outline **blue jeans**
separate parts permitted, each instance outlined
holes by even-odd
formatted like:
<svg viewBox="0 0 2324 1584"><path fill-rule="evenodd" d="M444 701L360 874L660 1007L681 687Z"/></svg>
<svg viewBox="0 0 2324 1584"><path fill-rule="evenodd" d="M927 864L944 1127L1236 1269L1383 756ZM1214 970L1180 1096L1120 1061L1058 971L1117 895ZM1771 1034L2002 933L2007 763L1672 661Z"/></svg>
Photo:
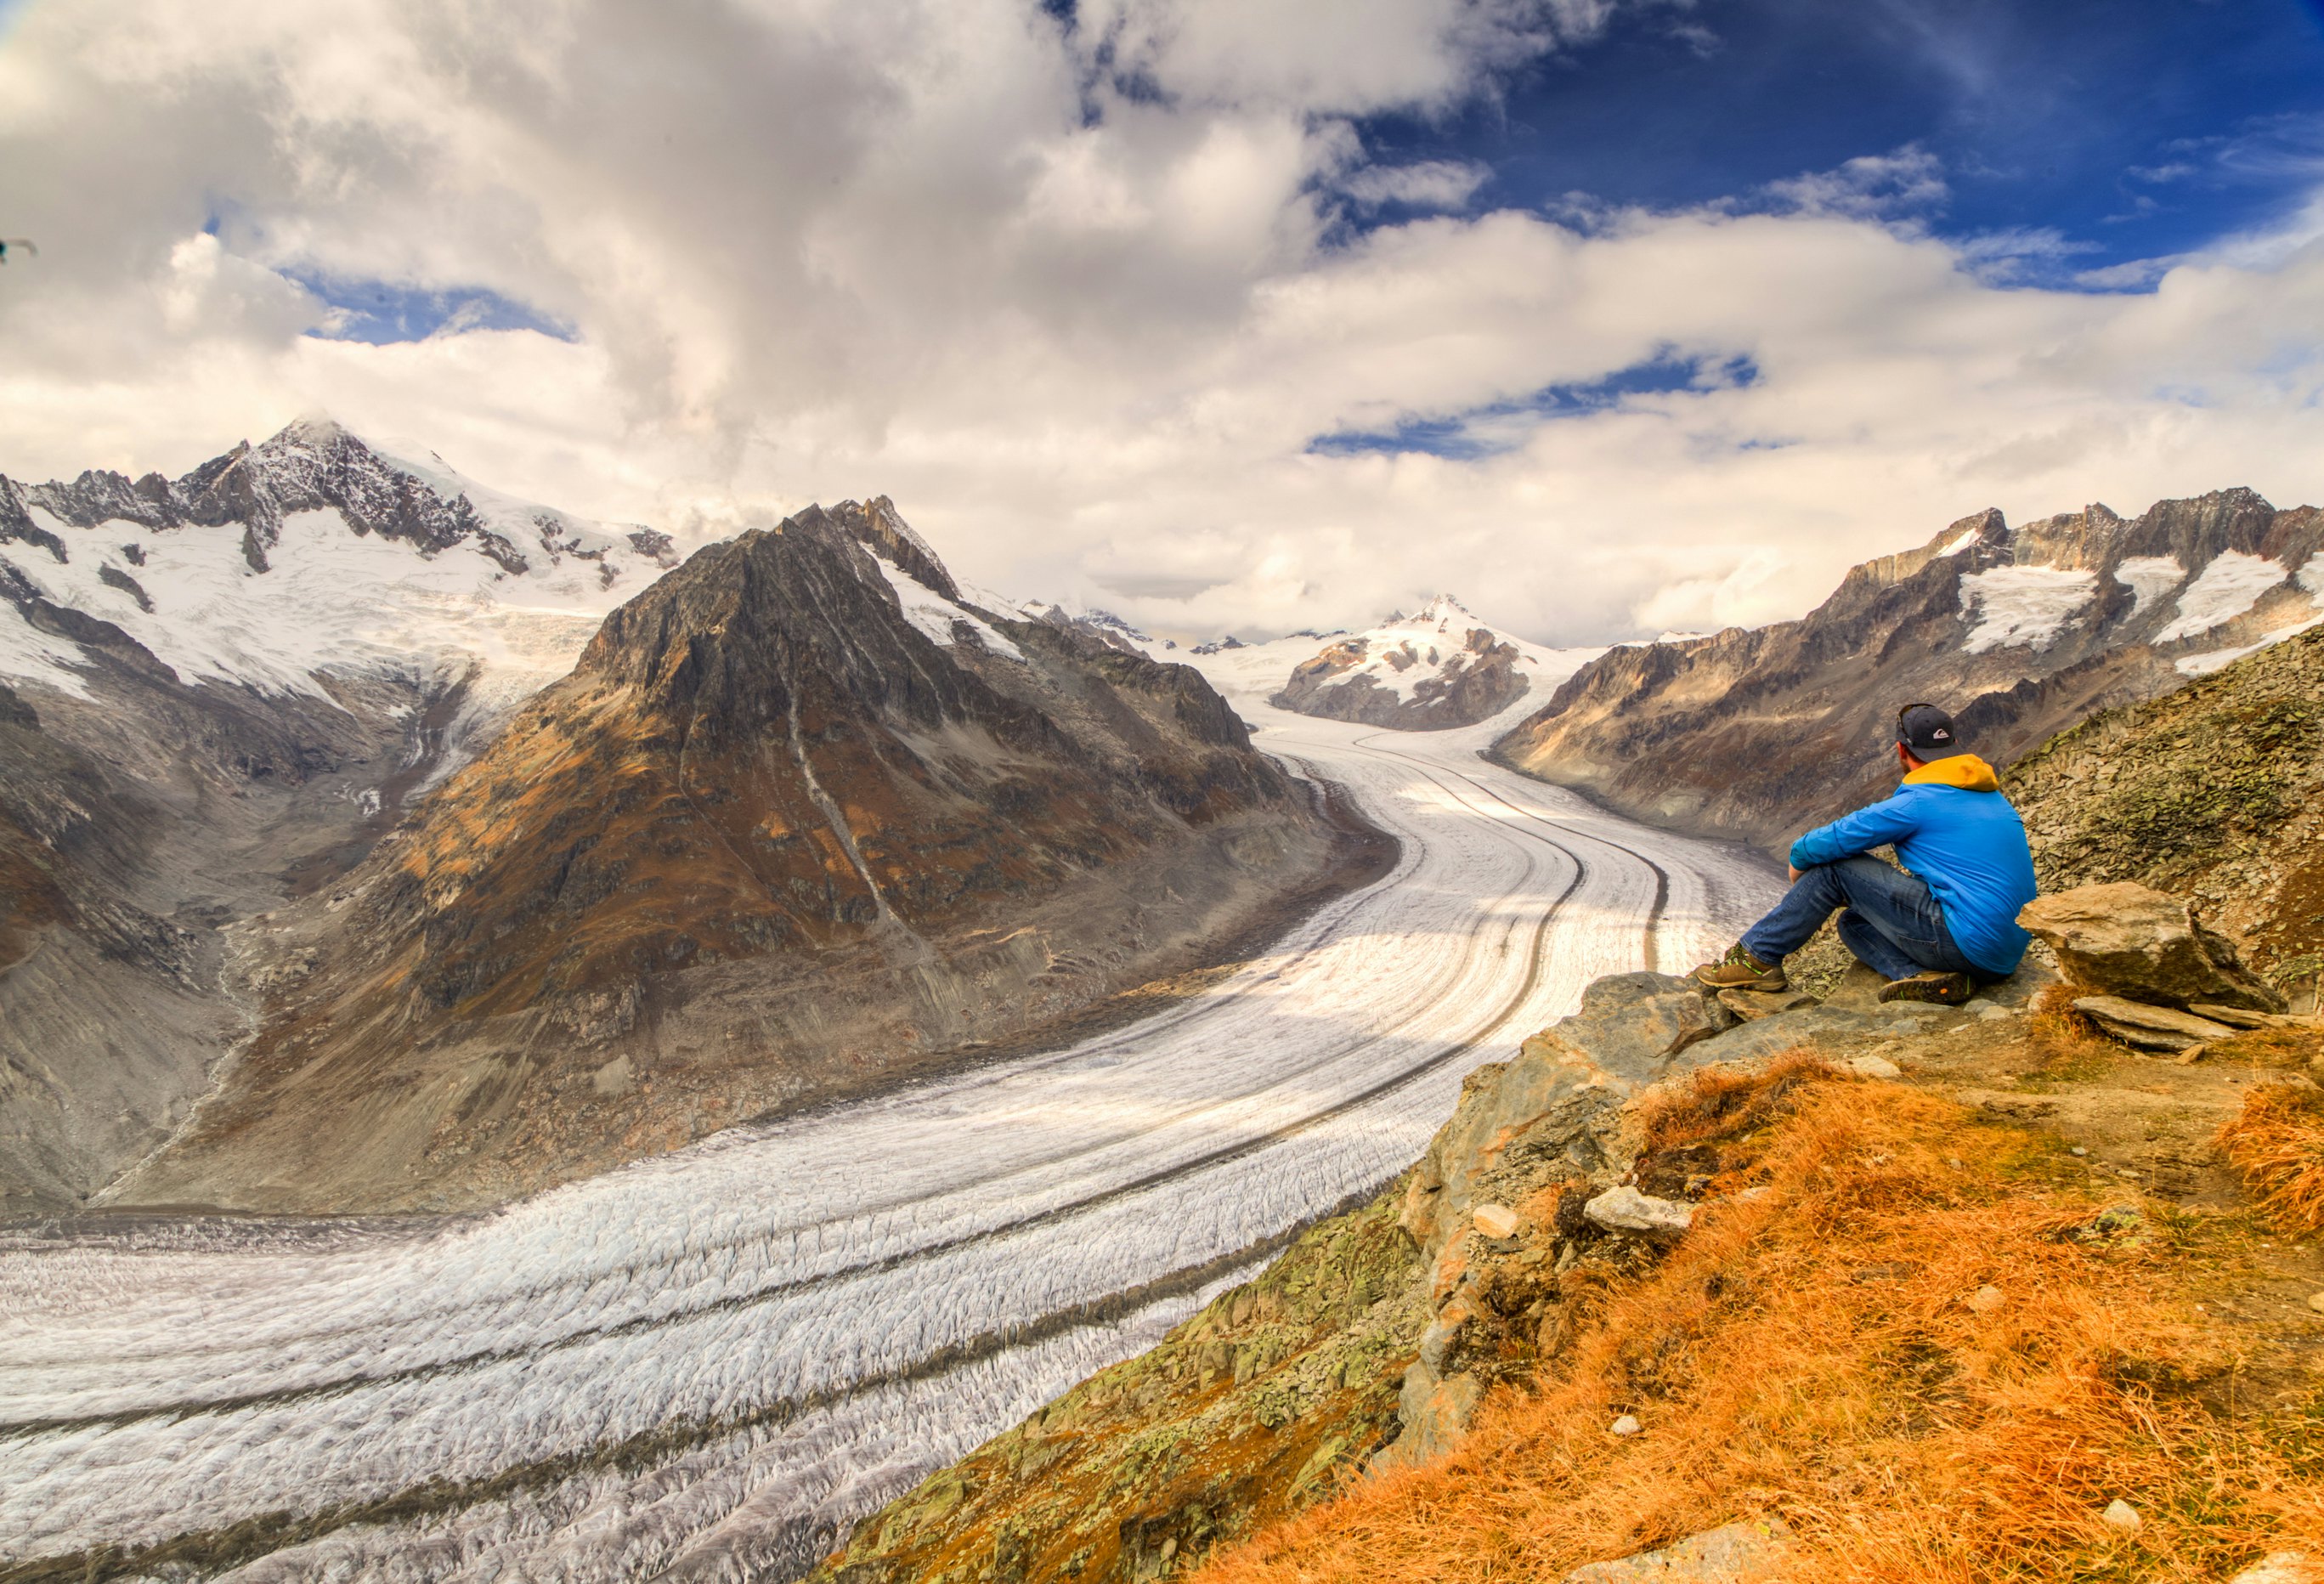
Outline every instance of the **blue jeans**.
<svg viewBox="0 0 2324 1584"><path fill-rule="evenodd" d="M1926 971L1969 973L1973 979L1989 979L1962 954L1948 929L1941 906L1923 879L1868 856L1858 856L1806 870L1781 902L1742 936L1742 945L1762 962L1775 963L1807 943L1829 916L1842 908L1836 928L1843 943L1857 958L1893 982Z"/></svg>

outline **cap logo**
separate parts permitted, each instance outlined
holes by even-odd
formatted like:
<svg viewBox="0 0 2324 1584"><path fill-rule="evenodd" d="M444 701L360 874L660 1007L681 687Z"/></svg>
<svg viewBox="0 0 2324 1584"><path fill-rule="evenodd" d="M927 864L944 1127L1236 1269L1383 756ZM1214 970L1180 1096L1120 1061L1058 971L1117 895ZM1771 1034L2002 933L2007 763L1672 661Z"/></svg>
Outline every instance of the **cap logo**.
<svg viewBox="0 0 2324 1584"><path fill-rule="evenodd" d="M1932 733L1932 739L1936 741L1950 741L1950 732L1941 728L1937 728Z"/></svg>

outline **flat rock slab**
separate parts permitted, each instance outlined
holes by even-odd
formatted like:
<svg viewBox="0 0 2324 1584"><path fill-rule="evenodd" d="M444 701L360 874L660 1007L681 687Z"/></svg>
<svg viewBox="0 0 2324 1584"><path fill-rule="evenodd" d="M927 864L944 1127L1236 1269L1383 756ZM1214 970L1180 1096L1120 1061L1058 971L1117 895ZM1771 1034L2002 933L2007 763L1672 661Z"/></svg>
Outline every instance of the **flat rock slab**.
<svg viewBox="0 0 2324 1584"><path fill-rule="evenodd" d="M2072 1002L2075 1009L2093 1018L2106 1032L2141 1048L2181 1051L2199 1044L2230 1037L2236 1030L2224 1024L2170 1008L2140 1003L2114 995L2082 996Z"/></svg>
<svg viewBox="0 0 2324 1584"><path fill-rule="evenodd" d="M1691 980L1646 972L1602 977L1586 987L1580 1008L1548 1031L1548 1038L1588 1057L1595 1065L1636 1082L1649 1082L1659 1073L1660 1064L1735 1024L1735 1015Z"/></svg>
<svg viewBox="0 0 2324 1584"><path fill-rule="evenodd" d="M1715 999L1740 1020L1748 1022L1819 1005L1817 999L1802 991L1759 992L1744 990L1731 989L1719 991Z"/></svg>
<svg viewBox="0 0 2324 1584"><path fill-rule="evenodd" d="M1825 1004L1777 1014L1737 1026L1689 1049L1686 1059L1692 1064L1746 1063L1775 1055L1802 1045L1849 1037L1884 1037L1897 1031L1892 1026L1896 1020L1891 1008L1876 1008L1868 1011L1857 1011Z"/></svg>

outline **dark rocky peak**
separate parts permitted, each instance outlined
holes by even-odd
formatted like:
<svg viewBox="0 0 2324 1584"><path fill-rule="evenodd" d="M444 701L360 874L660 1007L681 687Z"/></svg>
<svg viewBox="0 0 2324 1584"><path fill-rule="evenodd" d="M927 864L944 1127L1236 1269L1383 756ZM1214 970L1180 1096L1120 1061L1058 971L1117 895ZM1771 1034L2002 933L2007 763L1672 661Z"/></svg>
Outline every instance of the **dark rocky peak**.
<svg viewBox="0 0 2324 1584"><path fill-rule="evenodd" d="M984 692L905 617L897 596L859 538L857 520L812 506L769 530L755 530L703 550L610 615L576 665L576 673L631 687L689 730L747 733L788 717L801 692L824 688L925 728L973 713L972 695Z"/></svg>
<svg viewBox="0 0 2324 1584"><path fill-rule="evenodd" d="M844 500L824 513L857 541L932 591L956 603L962 598L956 584L931 547L908 526L890 498L881 494L861 503Z"/></svg>
<svg viewBox="0 0 2324 1584"><path fill-rule="evenodd" d="M241 450L220 470L195 488L196 474L182 482L198 520L243 520L267 546L275 542L282 515L301 511L337 507L355 531L409 541L429 555L468 540L511 572L525 572L527 560L514 544L485 524L465 493L447 500L431 485L379 455L365 442L327 417L307 417L295 421L254 449Z"/></svg>
<svg viewBox="0 0 2324 1584"><path fill-rule="evenodd" d="M297 511L336 507L355 532L406 540L428 555L469 540L512 573L527 570L526 557L508 538L484 521L464 492L447 496L327 417L301 418L254 448L245 441L172 481L152 473L133 482L120 472L89 469L72 481L0 488L0 539L47 539L23 511L33 504L76 528L124 520L154 530L239 524L244 530L244 552L254 570L266 570L266 550L278 544L283 517ZM556 542L563 520L545 513L539 524L550 552L581 548Z"/></svg>
<svg viewBox="0 0 2324 1584"><path fill-rule="evenodd" d="M86 470L69 484L54 482L35 485L25 493L28 500L77 528L90 528L109 520L128 521L156 529L176 528L187 521L181 497L169 480L152 472L134 483L124 474L109 470Z"/></svg>
<svg viewBox="0 0 2324 1584"><path fill-rule="evenodd" d="M2191 571L2199 572L2220 553L2230 550L2251 555L2264 554L2272 530L2282 514L2255 491L2239 486L2190 499L2159 502L2134 524L2125 544L2125 555L2170 555Z"/></svg>
<svg viewBox="0 0 2324 1584"><path fill-rule="evenodd" d="M35 523L29 514L27 492L14 481L0 474L0 543L24 542L40 546L60 563L67 559L67 552L62 542L56 535Z"/></svg>

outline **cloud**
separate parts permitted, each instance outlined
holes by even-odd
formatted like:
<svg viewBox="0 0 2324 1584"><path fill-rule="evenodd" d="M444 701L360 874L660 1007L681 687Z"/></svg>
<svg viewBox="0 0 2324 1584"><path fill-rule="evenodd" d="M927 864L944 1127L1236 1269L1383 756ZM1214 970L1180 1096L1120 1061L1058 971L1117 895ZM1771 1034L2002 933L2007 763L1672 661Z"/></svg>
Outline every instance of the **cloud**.
<svg viewBox="0 0 2324 1584"><path fill-rule="evenodd" d="M1907 145L1886 154L1854 157L1832 170L1811 173L1770 183L1766 189L1770 198L1808 215L1838 215L1867 219L1916 215L1941 206L1950 195L1940 159L1932 153L1915 145Z"/></svg>
<svg viewBox="0 0 2324 1584"><path fill-rule="evenodd" d="M1416 209L1460 210L1491 176L1487 167L1471 161L1429 161L1394 166L1364 166L1340 183L1341 190L1357 204L1369 209L1395 205Z"/></svg>
<svg viewBox="0 0 2324 1584"><path fill-rule="evenodd" d="M1494 72L1598 37L1618 10L1617 0L1084 0L1074 7L1073 37L1089 69L1118 84L1148 85L1162 95L1199 104L1288 108L1309 114L1358 115L1386 109L1443 109L1475 94Z"/></svg>
<svg viewBox="0 0 2324 1584"><path fill-rule="evenodd" d="M0 64L0 159L12 174L10 227L43 249L0 280L0 471L40 476L97 465L178 471L315 405L509 490L595 514L718 534L750 511L886 492L973 582L1029 595L1093 599L1171 632L1270 631L1361 622L1449 585L1490 618L1542 640L1583 641L1796 614L1846 566L1989 503L2017 516L2247 483L2287 502L2324 493L2324 205L2105 294L2050 283L2074 244L2035 230L1950 244L1910 223L1947 196L1935 157L1910 146L1682 213L1598 203L1477 212L1472 167L1374 163L1353 116L1441 115L1551 54L1585 72L1607 6L1368 0L1360 29L1297 5L1084 3L1069 23L1025 0L672 0L648 12L606 0L353 0L324 9L268 0L43 0L23 13ZM1452 423L1468 447L1319 447L1319 436L1400 435Z"/></svg>

